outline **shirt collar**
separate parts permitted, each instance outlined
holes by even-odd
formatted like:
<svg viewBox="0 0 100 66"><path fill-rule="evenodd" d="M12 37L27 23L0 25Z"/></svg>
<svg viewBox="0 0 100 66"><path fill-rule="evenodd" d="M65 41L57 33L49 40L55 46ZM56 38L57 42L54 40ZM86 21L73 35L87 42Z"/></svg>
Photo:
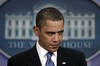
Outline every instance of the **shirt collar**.
<svg viewBox="0 0 100 66"><path fill-rule="evenodd" d="M48 51L47 51L39 45L38 40L36 45L38 53L43 57L45 56Z"/></svg>
<svg viewBox="0 0 100 66"><path fill-rule="evenodd" d="M36 47L39 54L40 55L43 57L45 56L48 51L44 49L44 48L39 45L38 40L36 46ZM57 51L56 51L52 53L54 54L53 55L57 57Z"/></svg>

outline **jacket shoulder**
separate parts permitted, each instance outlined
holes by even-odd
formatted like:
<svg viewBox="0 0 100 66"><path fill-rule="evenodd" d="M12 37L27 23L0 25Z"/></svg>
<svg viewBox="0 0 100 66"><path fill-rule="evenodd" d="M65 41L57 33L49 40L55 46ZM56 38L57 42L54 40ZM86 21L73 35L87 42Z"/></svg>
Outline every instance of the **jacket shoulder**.
<svg viewBox="0 0 100 66"><path fill-rule="evenodd" d="M34 46L33 48L27 50L17 54L8 59L8 61L16 62L20 62L27 61L26 59L31 58L29 57L33 58L36 53L35 49L34 51Z"/></svg>
<svg viewBox="0 0 100 66"><path fill-rule="evenodd" d="M76 55L74 56L78 55L77 56L82 54L84 53L75 49L67 48L60 47L59 50L60 51L65 54L70 55Z"/></svg>

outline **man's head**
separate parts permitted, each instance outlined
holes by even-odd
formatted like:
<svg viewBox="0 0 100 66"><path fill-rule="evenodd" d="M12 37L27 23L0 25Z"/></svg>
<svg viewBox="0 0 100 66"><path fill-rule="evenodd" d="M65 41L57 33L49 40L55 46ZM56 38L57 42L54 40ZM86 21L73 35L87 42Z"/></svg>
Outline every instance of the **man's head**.
<svg viewBox="0 0 100 66"><path fill-rule="evenodd" d="M39 11L36 17L36 25L38 28L42 28L40 27L43 26L46 24L46 20L50 20L55 21L63 20L64 22L64 18L61 12L57 9L52 7L50 7L42 9L40 12Z"/></svg>
<svg viewBox="0 0 100 66"><path fill-rule="evenodd" d="M33 27L35 28L33 28L36 35L37 37L38 35L39 41L40 46L47 50L48 51L54 52L57 51L61 43L63 37L64 27L64 18L61 12L57 9L52 7L47 7L49 8L45 8L39 11L36 17L36 26Z"/></svg>

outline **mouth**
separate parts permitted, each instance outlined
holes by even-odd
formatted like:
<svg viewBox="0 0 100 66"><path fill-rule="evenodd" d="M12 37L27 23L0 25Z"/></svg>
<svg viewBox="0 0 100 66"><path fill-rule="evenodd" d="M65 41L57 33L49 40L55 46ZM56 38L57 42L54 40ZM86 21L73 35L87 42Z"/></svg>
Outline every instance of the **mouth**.
<svg viewBox="0 0 100 66"><path fill-rule="evenodd" d="M50 48L58 48L59 46L59 44L52 44L51 43Z"/></svg>

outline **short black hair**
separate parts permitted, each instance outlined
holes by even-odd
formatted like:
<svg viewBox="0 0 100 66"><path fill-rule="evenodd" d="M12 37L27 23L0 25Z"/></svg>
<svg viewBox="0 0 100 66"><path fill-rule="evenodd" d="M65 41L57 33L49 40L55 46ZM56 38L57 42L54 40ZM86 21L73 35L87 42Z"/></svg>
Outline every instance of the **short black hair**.
<svg viewBox="0 0 100 66"><path fill-rule="evenodd" d="M64 22L64 18L62 13L57 9L53 7L49 7L45 8L39 11L36 16L36 25L38 28L42 28L40 27L43 26L45 23L46 25L46 20L50 20L55 21L63 20Z"/></svg>

